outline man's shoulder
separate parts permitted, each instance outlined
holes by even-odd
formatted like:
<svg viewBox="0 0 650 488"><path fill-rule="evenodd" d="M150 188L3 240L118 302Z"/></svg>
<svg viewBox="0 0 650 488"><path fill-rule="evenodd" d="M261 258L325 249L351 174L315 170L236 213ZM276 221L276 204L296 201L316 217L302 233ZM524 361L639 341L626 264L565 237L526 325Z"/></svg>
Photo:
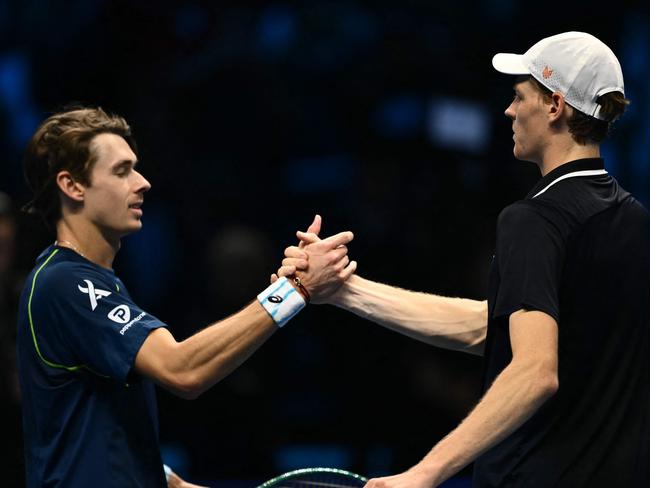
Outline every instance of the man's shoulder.
<svg viewBox="0 0 650 488"><path fill-rule="evenodd" d="M531 199L526 200L520 200L513 203L504 208L499 215L498 220L498 227L508 227L512 226L516 228L529 225L544 224L552 223L561 218L561 214L557 208L542 201Z"/></svg>
<svg viewBox="0 0 650 488"><path fill-rule="evenodd" d="M112 284L108 276L91 263L76 259L71 259L63 254L65 251L54 249L40 260L34 269L31 282L26 284L31 288L34 299L47 300L54 300L75 295L79 293L88 293L94 290L108 291Z"/></svg>
<svg viewBox="0 0 650 488"><path fill-rule="evenodd" d="M632 213L638 218L646 223L650 223L650 213L644 204L632 195L628 194L626 199L622 202L624 210L630 213Z"/></svg>
<svg viewBox="0 0 650 488"><path fill-rule="evenodd" d="M594 177L581 178L581 177L565 179L542 194L529 200L550 208L554 208L557 214L574 224L582 224L594 216L614 207L619 208L634 200L631 194L624 189L613 176L607 174Z"/></svg>

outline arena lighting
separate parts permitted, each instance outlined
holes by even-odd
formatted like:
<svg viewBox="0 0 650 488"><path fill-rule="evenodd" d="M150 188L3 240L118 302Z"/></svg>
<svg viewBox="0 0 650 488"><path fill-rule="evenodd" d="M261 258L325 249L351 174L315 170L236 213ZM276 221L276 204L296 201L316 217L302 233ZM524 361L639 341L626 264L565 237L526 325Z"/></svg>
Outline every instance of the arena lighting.
<svg viewBox="0 0 650 488"><path fill-rule="evenodd" d="M381 135L395 139L406 138L421 134L426 110L426 103L422 98L412 94L402 94L385 99L379 105L374 114L374 126Z"/></svg>
<svg viewBox="0 0 650 488"><path fill-rule="evenodd" d="M39 114L29 89L31 85L31 68L30 61L26 54L20 51L16 51L0 56L0 104L7 113L7 118L9 126L7 129L11 143L14 147L22 149L37 126Z"/></svg>
<svg viewBox="0 0 650 488"><path fill-rule="evenodd" d="M348 468L352 465L353 455L350 448L335 444L291 444L280 447L273 455L274 464L277 469L282 471L301 468L307 466L335 466L341 468Z"/></svg>
<svg viewBox="0 0 650 488"><path fill-rule="evenodd" d="M444 97L440 97L432 100L429 105L426 120L427 133L431 142L443 148L476 154L485 152L488 146L490 138L490 119L489 114L485 107L478 103L467 100Z"/></svg>
<svg viewBox="0 0 650 488"><path fill-rule="evenodd" d="M258 21L257 31L258 39L263 50L274 53L283 53L291 47L296 37L297 23L294 12L288 8L277 6L269 6L262 12Z"/></svg>

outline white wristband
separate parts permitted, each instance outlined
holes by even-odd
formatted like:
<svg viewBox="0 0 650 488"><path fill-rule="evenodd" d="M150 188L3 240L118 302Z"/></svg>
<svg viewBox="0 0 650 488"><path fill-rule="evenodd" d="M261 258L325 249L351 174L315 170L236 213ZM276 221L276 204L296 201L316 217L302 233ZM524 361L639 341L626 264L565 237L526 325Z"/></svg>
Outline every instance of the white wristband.
<svg viewBox="0 0 650 488"><path fill-rule="evenodd" d="M268 287L256 297L258 300L279 327L282 327L306 305L305 301L301 295L287 279L286 277L282 277Z"/></svg>

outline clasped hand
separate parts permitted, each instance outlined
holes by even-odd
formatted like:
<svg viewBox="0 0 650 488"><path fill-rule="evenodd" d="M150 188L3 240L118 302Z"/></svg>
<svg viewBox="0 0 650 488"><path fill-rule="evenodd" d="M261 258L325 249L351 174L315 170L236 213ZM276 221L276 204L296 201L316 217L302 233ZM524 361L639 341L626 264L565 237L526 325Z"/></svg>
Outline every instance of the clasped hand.
<svg viewBox="0 0 650 488"><path fill-rule="evenodd" d="M354 237L352 232L348 231L342 232L321 240L318 236L322 221L320 215L316 216L306 232L298 231L296 235L300 241L299 245L286 248L282 265L275 274L271 275L271 282L276 281L279 277L296 275L309 292L313 303L325 303L356 270L357 262L349 260L347 245Z"/></svg>

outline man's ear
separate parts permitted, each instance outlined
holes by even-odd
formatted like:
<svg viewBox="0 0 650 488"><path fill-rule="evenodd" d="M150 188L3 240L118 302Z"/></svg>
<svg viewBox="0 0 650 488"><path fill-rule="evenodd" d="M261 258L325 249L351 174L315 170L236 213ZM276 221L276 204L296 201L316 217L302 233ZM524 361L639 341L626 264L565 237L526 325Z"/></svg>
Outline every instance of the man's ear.
<svg viewBox="0 0 650 488"><path fill-rule="evenodd" d="M553 123L562 119L563 115L567 117L571 115L572 108L566 102L563 95L559 92L554 92L551 96L550 102L548 108L549 121Z"/></svg>
<svg viewBox="0 0 650 488"><path fill-rule="evenodd" d="M83 202L85 194L85 186L79 182L75 180L71 173L66 170L62 170L56 176L56 184L65 196L76 202Z"/></svg>

